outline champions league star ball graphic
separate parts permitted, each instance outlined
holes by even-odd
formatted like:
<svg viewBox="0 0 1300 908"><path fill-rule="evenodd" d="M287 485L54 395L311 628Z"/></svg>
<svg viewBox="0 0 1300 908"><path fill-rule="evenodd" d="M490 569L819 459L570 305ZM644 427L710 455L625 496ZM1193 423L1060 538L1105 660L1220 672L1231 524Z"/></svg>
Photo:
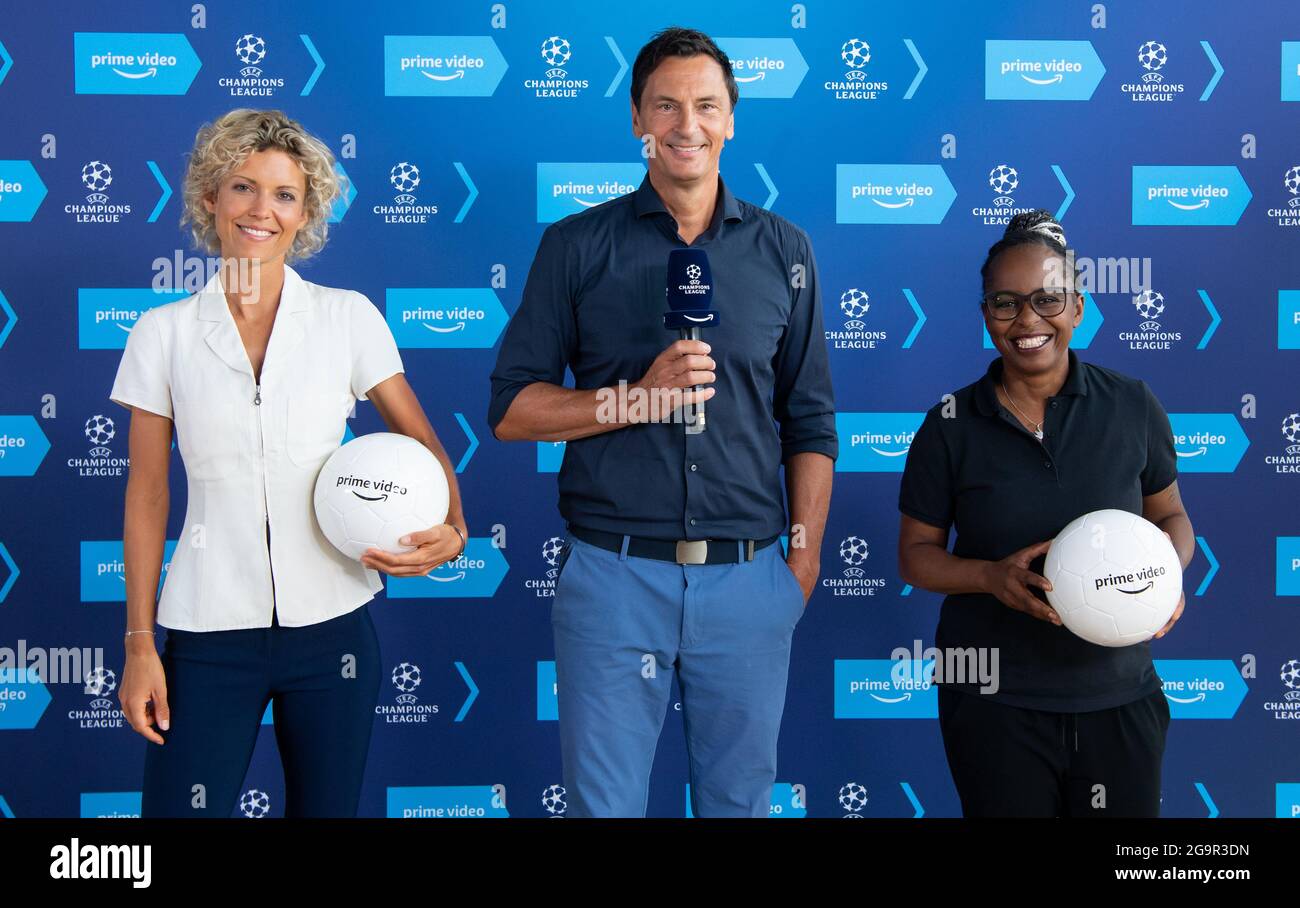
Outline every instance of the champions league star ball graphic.
<svg viewBox="0 0 1300 908"><path fill-rule="evenodd" d="M1280 673L1280 679L1285 686L1290 690L1300 690L1300 660L1292 659L1283 664Z"/></svg>
<svg viewBox="0 0 1300 908"><path fill-rule="evenodd" d="M1281 430L1286 440L1292 445L1300 443L1300 413L1293 413L1285 417L1281 426Z"/></svg>
<svg viewBox="0 0 1300 908"><path fill-rule="evenodd" d="M701 274L700 266L693 264L687 266L687 275L692 280L698 280Z"/></svg>
<svg viewBox="0 0 1300 908"><path fill-rule="evenodd" d="M84 433L87 439L95 446L105 446L115 437L115 425L112 419L103 415L97 414L87 420L84 426Z"/></svg>
<svg viewBox="0 0 1300 908"><path fill-rule="evenodd" d="M1153 72L1163 67L1167 61L1167 51L1164 45L1155 41L1146 41L1138 50L1138 60L1144 69Z"/></svg>
<svg viewBox="0 0 1300 908"><path fill-rule="evenodd" d="M112 184L112 171L109 165L100 161L91 161L83 166L81 173L81 180L84 186L89 190L96 193L105 191Z"/></svg>
<svg viewBox="0 0 1300 908"><path fill-rule="evenodd" d="M405 435L382 432L360 436L335 450L325 462L317 478L313 498L315 511L322 534L343 554L358 561L369 547L395 554L411 551L414 547L400 544L397 540L409 533L430 529L443 523L449 507L449 487L442 466L424 445Z"/></svg>
<svg viewBox="0 0 1300 908"><path fill-rule="evenodd" d="M1163 312L1165 308L1163 295L1158 292L1147 290L1134 297L1133 303L1140 317L1144 320L1150 321L1158 318Z"/></svg>
<svg viewBox="0 0 1300 908"><path fill-rule="evenodd" d="M235 53L239 60L246 65L256 65L263 61L266 55L266 46L262 37L251 34L245 34L238 39L235 46Z"/></svg>
<svg viewBox="0 0 1300 908"><path fill-rule="evenodd" d="M420 170L415 164L407 162L399 162L390 169L390 183L399 193L411 193L420 183Z"/></svg>
<svg viewBox="0 0 1300 908"><path fill-rule="evenodd" d="M856 782L849 782L841 787L838 794L838 802L843 809L850 812L846 815L856 818L860 817L859 812L866 806L868 799L868 793L866 787Z"/></svg>
<svg viewBox="0 0 1300 908"><path fill-rule="evenodd" d="M559 558L563 550L564 540L560 537L551 537L544 542L542 548L542 556L548 565L554 568L558 566L559 562Z"/></svg>
<svg viewBox="0 0 1300 908"><path fill-rule="evenodd" d="M105 697L116 689L116 680L115 673L110 669L100 666L93 669L86 674L84 691L88 695L95 697Z"/></svg>
<svg viewBox="0 0 1300 908"><path fill-rule="evenodd" d="M991 188L999 195L1008 195L1018 187L1018 173L1015 168L1005 164L999 164L990 171L988 181Z"/></svg>
<svg viewBox="0 0 1300 908"><path fill-rule="evenodd" d="M269 794L256 789L250 789L241 796L239 803L239 809L246 818L263 818L268 815L270 808Z"/></svg>
<svg viewBox="0 0 1300 908"><path fill-rule="evenodd" d="M422 676L419 667L407 662L403 662L393 668L391 675L392 684L402 693L412 693L422 682Z"/></svg>
<svg viewBox="0 0 1300 908"><path fill-rule="evenodd" d="M856 288L850 288L840 295L840 309L848 319L859 319L865 316L869 309L869 299L868 294Z"/></svg>
<svg viewBox="0 0 1300 908"><path fill-rule="evenodd" d="M1055 538L1046 556L1043 574L1054 588L1045 595L1067 628L1081 638L1100 646L1119 647L1140 643L1151 638L1172 616L1182 593L1182 568L1174 547L1162 531L1141 516L1114 508L1087 513L1068 524Z"/></svg>
<svg viewBox="0 0 1300 908"><path fill-rule="evenodd" d="M541 56L549 67L563 67L571 57L571 47L567 40L558 36L552 36L545 39L541 46Z"/></svg>
<svg viewBox="0 0 1300 908"><path fill-rule="evenodd" d="M1300 195L1300 166L1292 166L1287 171L1284 177L1284 186L1289 193L1293 195Z"/></svg>
<svg viewBox="0 0 1300 908"><path fill-rule="evenodd" d="M856 566L864 563L869 554L869 549L866 541L856 536L850 536L842 541L839 551L840 557L851 566Z"/></svg>
<svg viewBox="0 0 1300 908"><path fill-rule="evenodd" d="M871 57L869 45L860 39L854 38L842 44L841 55L842 61L853 70L860 70L866 66Z"/></svg>
<svg viewBox="0 0 1300 908"><path fill-rule="evenodd" d="M566 795L568 791L562 786L553 784L546 788L542 796L542 804L547 813L554 817L562 816L567 809Z"/></svg>

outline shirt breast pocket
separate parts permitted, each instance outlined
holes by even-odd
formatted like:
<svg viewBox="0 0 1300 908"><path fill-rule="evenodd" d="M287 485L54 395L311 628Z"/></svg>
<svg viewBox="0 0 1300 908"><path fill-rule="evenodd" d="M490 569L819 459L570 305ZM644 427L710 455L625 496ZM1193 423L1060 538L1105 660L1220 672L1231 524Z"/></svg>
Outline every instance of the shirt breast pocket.
<svg viewBox="0 0 1300 908"><path fill-rule="evenodd" d="M346 419L353 405L353 399L350 393L335 391L306 391L292 393L287 402L287 408L285 448L291 461L299 467L316 468L340 445L346 429Z"/></svg>

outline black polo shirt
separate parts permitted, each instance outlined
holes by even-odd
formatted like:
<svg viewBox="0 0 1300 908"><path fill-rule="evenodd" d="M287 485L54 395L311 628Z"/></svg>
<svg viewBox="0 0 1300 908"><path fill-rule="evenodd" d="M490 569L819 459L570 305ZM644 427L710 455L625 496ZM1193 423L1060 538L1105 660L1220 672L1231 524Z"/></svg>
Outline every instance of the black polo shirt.
<svg viewBox="0 0 1300 908"><path fill-rule="evenodd" d="M1059 393L1048 401L1041 443L999 403L994 390L1001 378L1002 359L995 359L982 379L956 392L952 416L944 419L942 402L928 412L909 450L898 503L902 513L937 528L955 528L955 556L996 561L1032 544L1051 539L1072 520L1094 510L1112 508L1142 514L1142 498L1164 490L1177 478L1176 457L1168 415L1145 383L1109 369L1081 362L1071 349L1068 378ZM1086 642L1068 630L1007 607L990 594L958 594L945 597L936 637L936 647L999 647L1000 686L991 699L1013 705L1050 711L1081 712L1118 706L1145 697L1160 687L1147 643L1115 649ZM953 689L975 691L979 684L953 685ZM1032 568L1042 572L1042 558Z"/></svg>
<svg viewBox="0 0 1300 908"><path fill-rule="evenodd" d="M682 423L639 423L567 443L559 477L559 511L570 524L616 533L663 539L762 539L787 531L780 467L786 458L805 451L837 457L838 446L816 267L807 233L779 216L735 198L720 179L712 225L690 245L707 250L714 283L712 307L720 313L719 323L701 332L717 365L714 397L707 404L708 428L703 434L686 435ZM647 176L637 191L553 223L544 231L518 308L507 329L493 374L488 420L494 431L519 391L534 381L563 385L566 367L572 371L577 389L596 389L639 380L657 355L679 336L662 326L669 250L686 246Z"/></svg>

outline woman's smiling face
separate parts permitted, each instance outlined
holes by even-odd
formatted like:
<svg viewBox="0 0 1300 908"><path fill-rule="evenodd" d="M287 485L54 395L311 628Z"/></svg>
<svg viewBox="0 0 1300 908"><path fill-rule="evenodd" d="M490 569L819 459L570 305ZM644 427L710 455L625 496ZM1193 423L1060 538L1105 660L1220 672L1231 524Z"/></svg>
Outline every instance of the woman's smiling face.
<svg viewBox="0 0 1300 908"><path fill-rule="evenodd" d="M1040 374L1059 369L1068 356L1069 345L1074 329L1083 318L1083 298L1074 293L1074 278L1060 254L1044 246L1034 244L1015 246L1001 253L990 264L985 283L983 312L988 332L1005 365L1022 374ZM1011 319L996 318L990 301L999 293L1005 293L1004 304L1018 296L1020 300L1019 312ZM1045 311L1063 303L1060 313L1048 316L1041 315L1029 302L1035 297Z"/></svg>

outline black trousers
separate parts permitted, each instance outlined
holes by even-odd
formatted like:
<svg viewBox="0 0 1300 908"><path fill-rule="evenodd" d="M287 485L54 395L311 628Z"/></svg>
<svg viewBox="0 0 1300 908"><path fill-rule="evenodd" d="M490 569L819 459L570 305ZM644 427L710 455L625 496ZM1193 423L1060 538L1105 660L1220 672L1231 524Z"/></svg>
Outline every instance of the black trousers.
<svg viewBox="0 0 1300 908"><path fill-rule="evenodd" d="M940 685L938 696L939 720L949 767L966 817L1158 817L1160 808L1161 767L1170 715L1166 698L1159 689L1149 696L1119 707L1084 713L1049 712L999 704L982 695L955 691Z"/></svg>

